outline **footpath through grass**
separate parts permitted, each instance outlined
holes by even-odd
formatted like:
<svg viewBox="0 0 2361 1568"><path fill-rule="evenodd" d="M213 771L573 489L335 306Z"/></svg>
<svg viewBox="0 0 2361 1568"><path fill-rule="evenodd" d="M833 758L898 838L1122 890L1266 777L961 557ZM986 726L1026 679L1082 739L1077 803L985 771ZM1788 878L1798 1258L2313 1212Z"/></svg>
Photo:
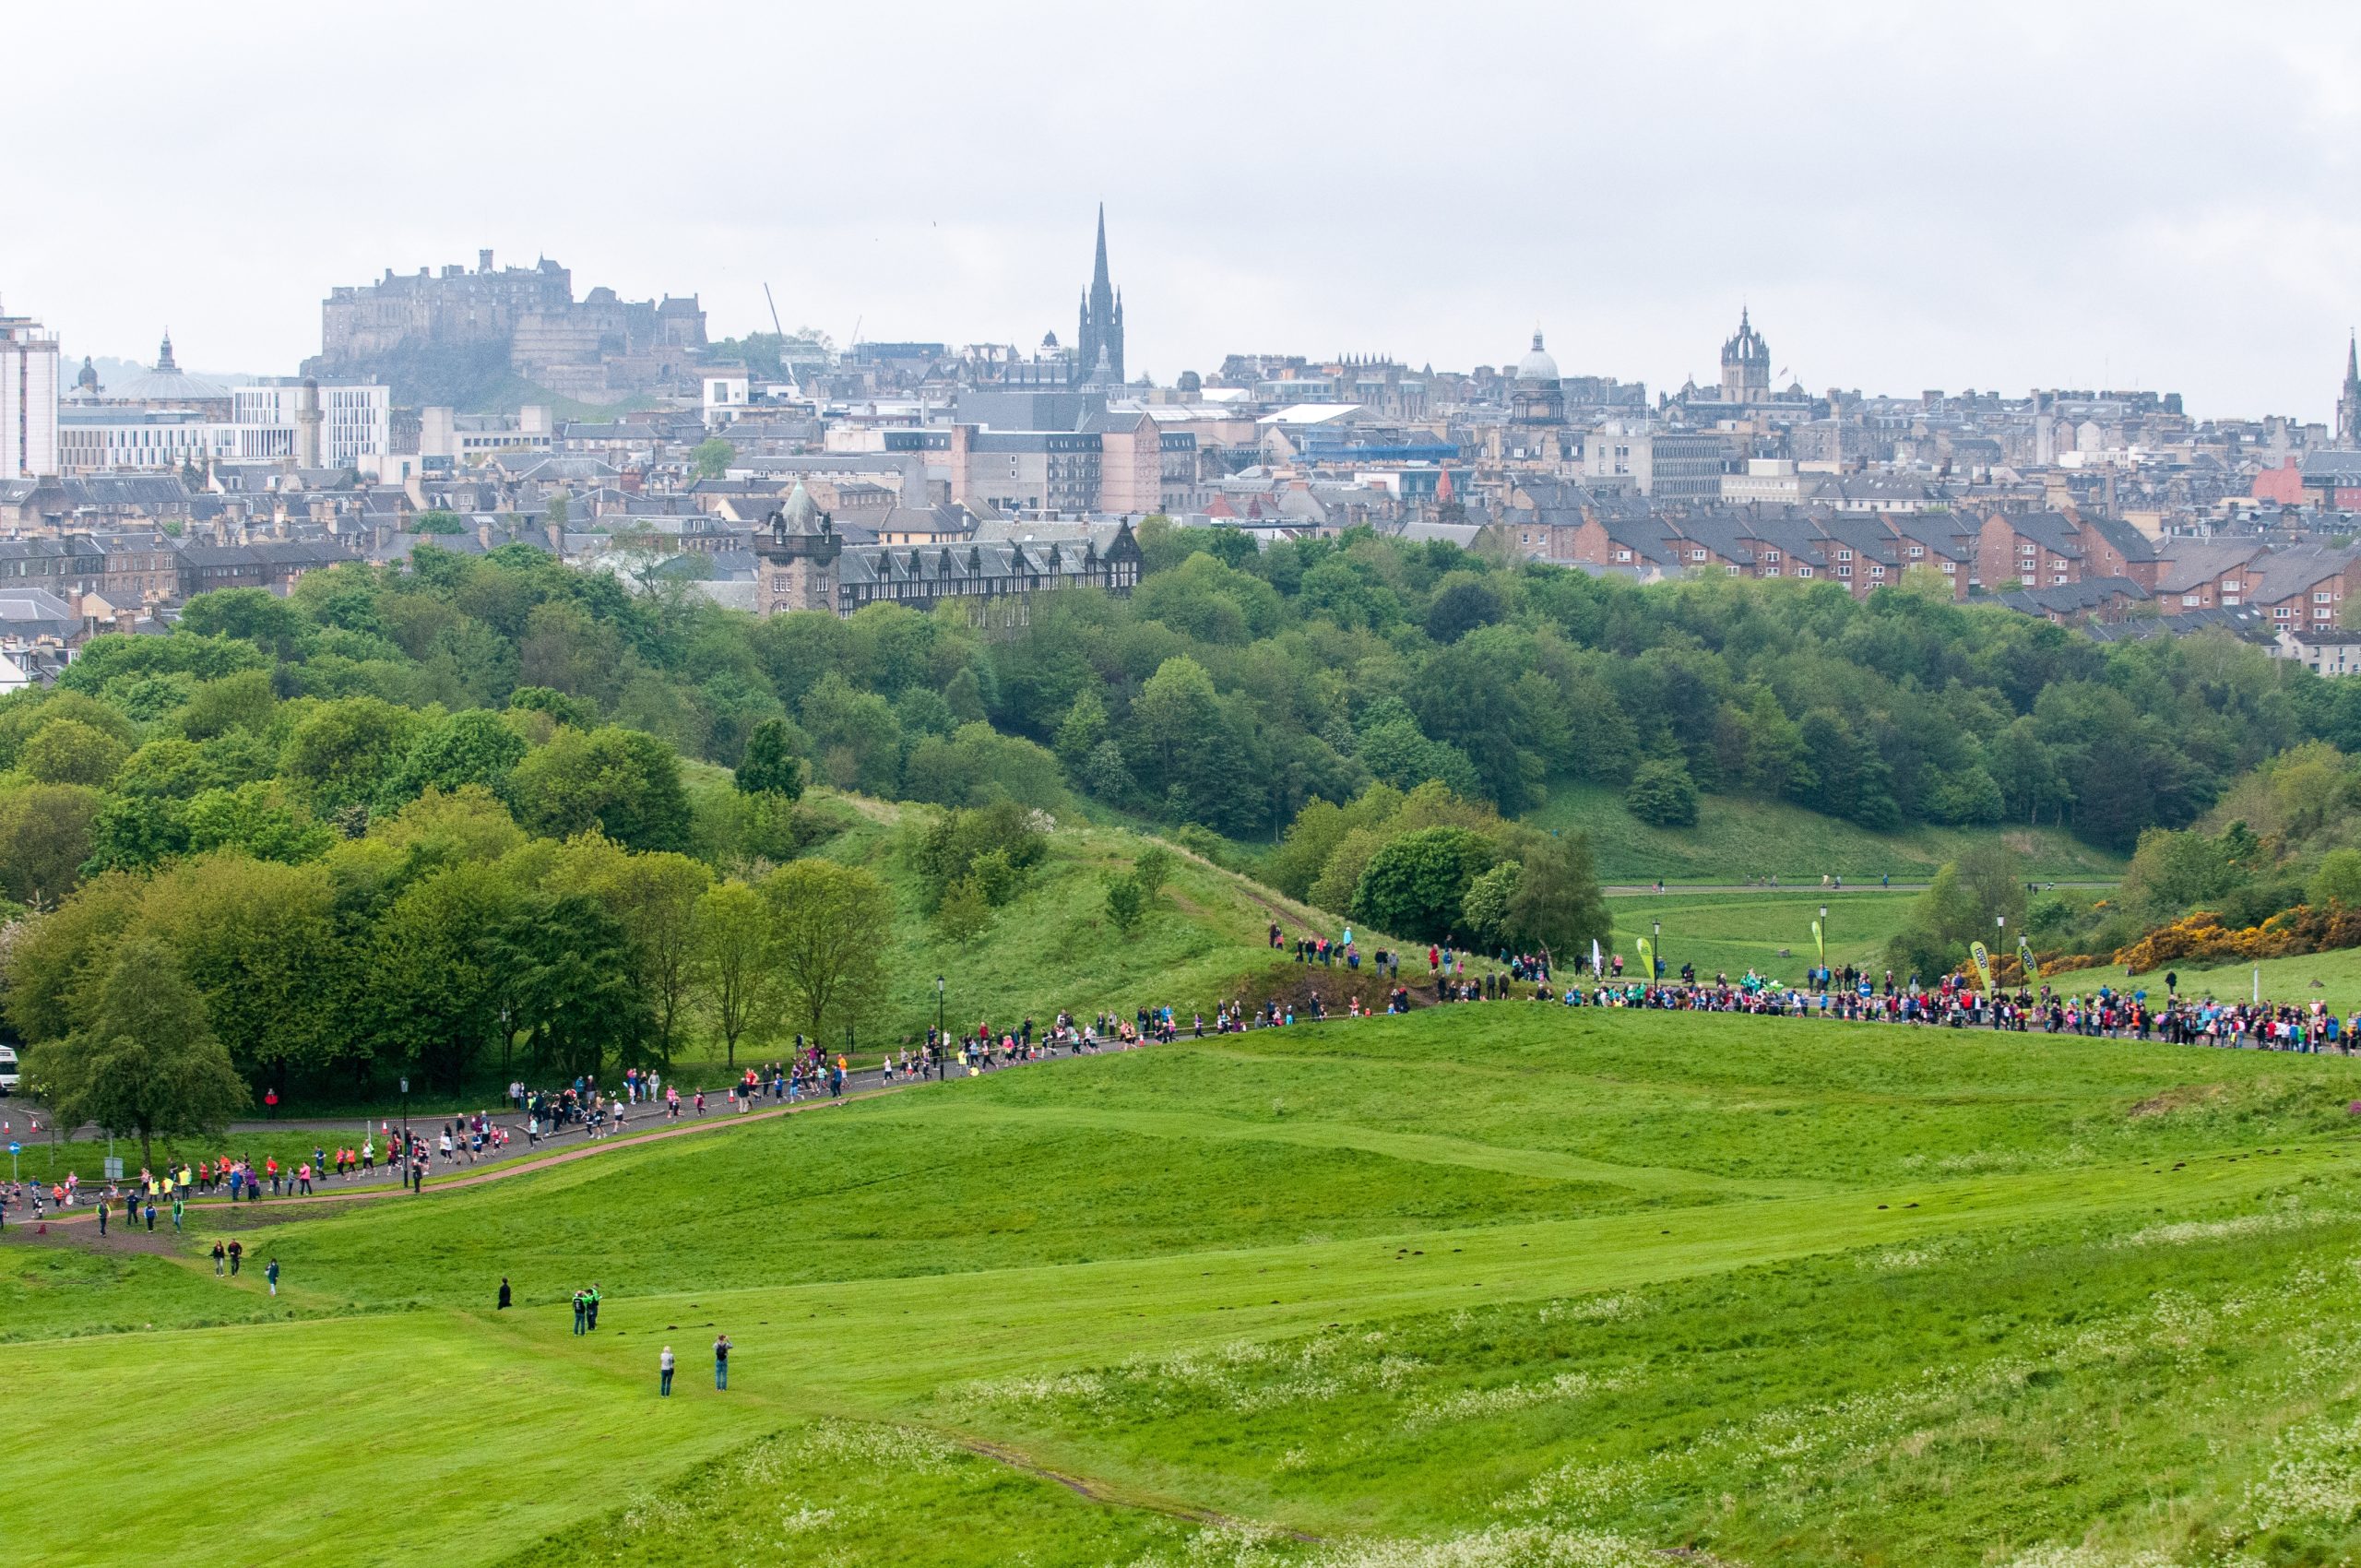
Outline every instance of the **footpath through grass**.
<svg viewBox="0 0 2361 1568"><path fill-rule="evenodd" d="M1056 1063L586 1160L467 1191L366 1205L244 1233L287 1269L278 1301L184 1253L95 1257L33 1243L0 1250L10 1540L42 1561L501 1562L1653 1564L1687 1549L1735 1564L2336 1562L2361 1549L2361 1380L2343 1348L2361 1326L2361 1142L2353 1132L2361 1063L2119 1042L1491 1004ZM574 1336L564 1298L596 1279L609 1302L596 1336ZM713 1390L708 1346L725 1329L736 1342L729 1393ZM655 1396L655 1357L670 1342L684 1368L670 1401ZM491 1310L503 1273L520 1305Z"/></svg>

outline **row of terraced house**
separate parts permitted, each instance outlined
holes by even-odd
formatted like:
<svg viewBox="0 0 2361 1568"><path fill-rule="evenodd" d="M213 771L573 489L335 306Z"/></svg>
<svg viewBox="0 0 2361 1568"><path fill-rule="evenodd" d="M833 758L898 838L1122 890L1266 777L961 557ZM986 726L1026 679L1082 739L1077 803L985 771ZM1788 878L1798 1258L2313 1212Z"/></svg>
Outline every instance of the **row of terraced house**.
<svg viewBox="0 0 2361 1568"><path fill-rule="evenodd" d="M1512 490L1499 524L1527 558L1631 575L1643 580L1702 573L1834 582L1859 598L1900 582L1905 570L1923 567L1947 584L1954 600L1984 597L2060 624L2103 623L2224 610L2247 610L2248 619L2284 629L2336 626L2347 591L2361 586L2361 552L2311 543L2277 548L2259 537L2152 539L2129 522L2087 510L1859 512L1792 505L1661 506L1636 498L1599 496L1555 481L1532 481Z"/></svg>

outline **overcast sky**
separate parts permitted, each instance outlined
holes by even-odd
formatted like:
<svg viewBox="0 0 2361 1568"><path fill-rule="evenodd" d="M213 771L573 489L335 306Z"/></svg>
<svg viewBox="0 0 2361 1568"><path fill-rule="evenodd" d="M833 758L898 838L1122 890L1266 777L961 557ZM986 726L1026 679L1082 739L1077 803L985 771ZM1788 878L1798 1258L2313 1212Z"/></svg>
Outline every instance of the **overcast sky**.
<svg viewBox="0 0 2361 1568"><path fill-rule="evenodd" d="M0 306L43 320L70 353L148 359L167 325L188 368L286 374L316 347L327 289L425 265L554 258L629 297L697 292L717 335L767 327L766 279L785 320L851 338L1023 342L1071 333L1102 197L1134 374L1211 370L1228 351L1379 352L1446 369L1514 359L1537 323L1565 373L1710 381L1742 301L1771 344L1774 371L1814 390L2128 386L2182 391L2192 413L2330 415L2361 294L2361 220L2348 212L2361 143L2361 7L1837 5L1508 7L1465 5L710 7L503 4L325 6L11 6L7 196L0 206Z"/></svg>

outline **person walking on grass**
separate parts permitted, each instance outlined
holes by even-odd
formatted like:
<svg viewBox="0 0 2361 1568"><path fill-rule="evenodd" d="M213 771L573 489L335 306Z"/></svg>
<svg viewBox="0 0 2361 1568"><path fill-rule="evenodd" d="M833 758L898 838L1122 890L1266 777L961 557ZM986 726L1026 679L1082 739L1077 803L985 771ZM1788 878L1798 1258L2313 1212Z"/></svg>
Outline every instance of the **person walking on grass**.
<svg viewBox="0 0 2361 1568"><path fill-rule="evenodd" d="M675 1368L675 1355L671 1346L665 1345L659 1356L660 1396L669 1397L671 1392Z"/></svg>
<svg viewBox="0 0 2361 1568"><path fill-rule="evenodd" d="M718 1336L714 1346L716 1386L718 1391L727 1390L728 1359L733 1345L725 1332Z"/></svg>
<svg viewBox="0 0 2361 1568"><path fill-rule="evenodd" d="M223 1276L226 1254L223 1243L218 1239L211 1248L211 1256L216 1267L217 1278Z"/></svg>
<svg viewBox="0 0 2361 1568"><path fill-rule="evenodd" d="M240 1274L243 1251L242 1241L233 1238L228 1242L227 1251L230 1276L234 1277Z"/></svg>
<svg viewBox="0 0 2361 1568"><path fill-rule="evenodd" d="M586 1292L577 1289L573 1298L574 1321L573 1333L578 1336L587 1333L587 1302Z"/></svg>
<svg viewBox="0 0 2361 1568"><path fill-rule="evenodd" d="M497 1310L507 1311L512 1306L512 1291L509 1278L504 1276L501 1279L497 1295Z"/></svg>
<svg viewBox="0 0 2361 1568"><path fill-rule="evenodd" d="M595 1333L598 1325L598 1319L601 1298L598 1285L595 1281L587 1291L586 1299L587 1321L587 1331Z"/></svg>
<svg viewBox="0 0 2361 1568"><path fill-rule="evenodd" d="M280 1270L279 1263L274 1256L267 1262L265 1273L268 1287L269 1295L275 1298L278 1292L278 1287Z"/></svg>

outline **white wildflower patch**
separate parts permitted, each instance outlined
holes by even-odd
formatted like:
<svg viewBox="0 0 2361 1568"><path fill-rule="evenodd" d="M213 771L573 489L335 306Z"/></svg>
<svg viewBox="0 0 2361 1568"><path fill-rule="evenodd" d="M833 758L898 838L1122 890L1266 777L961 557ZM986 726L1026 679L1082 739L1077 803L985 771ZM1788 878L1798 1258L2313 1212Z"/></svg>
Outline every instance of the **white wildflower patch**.
<svg viewBox="0 0 2361 1568"><path fill-rule="evenodd" d="M1573 1371L1542 1382L1469 1389L1419 1402L1403 1417L1403 1425L1413 1430L1461 1420L1480 1419L1550 1403L1570 1402L1621 1388L1628 1381L1628 1374L1608 1374L1601 1376Z"/></svg>
<svg viewBox="0 0 2361 1568"><path fill-rule="evenodd" d="M961 1450L946 1440L928 1431L896 1425L828 1420L816 1422L795 1443L798 1462L818 1461L858 1471L907 1473L940 1470L957 1457Z"/></svg>
<svg viewBox="0 0 2361 1568"><path fill-rule="evenodd" d="M1559 1321L1581 1323L1619 1322L1639 1316L1646 1310L1644 1300L1628 1293L1550 1301L1538 1309L1538 1321L1544 1324Z"/></svg>
<svg viewBox="0 0 2361 1568"><path fill-rule="evenodd" d="M2284 1230L2315 1222L2315 1218L2296 1210L2281 1210L2206 1221L2182 1221L2153 1225L2114 1239L2108 1245L2120 1249L2152 1246L2169 1246L2233 1239Z"/></svg>
<svg viewBox="0 0 2361 1568"><path fill-rule="evenodd" d="M2291 1522L2308 1519L2344 1524L2361 1515L2361 1416L2304 1423L2283 1433L2275 1444L2278 1455L2261 1479L2248 1484L2245 1500L2258 1529L2267 1531Z"/></svg>
<svg viewBox="0 0 2361 1568"><path fill-rule="evenodd" d="M1619 1535L1528 1526L1498 1528L1431 1540L1390 1540L1332 1546L1308 1558L1309 1568L1664 1568L1665 1558L1641 1545Z"/></svg>
<svg viewBox="0 0 2361 1568"><path fill-rule="evenodd" d="M834 1509L815 1508L804 1503L790 1513L781 1513L780 1525L782 1529L790 1534L810 1533L825 1529L833 1524L836 1515Z"/></svg>
<svg viewBox="0 0 2361 1568"><path fill-rule="evenodd" d="M2070 1545L2051 1543L2035 1547L2010 1558L2003 1568L2172 1568L2172 1558L2153 1550L2137 1550L2127 1553L2088 1545Z"/></svg>

